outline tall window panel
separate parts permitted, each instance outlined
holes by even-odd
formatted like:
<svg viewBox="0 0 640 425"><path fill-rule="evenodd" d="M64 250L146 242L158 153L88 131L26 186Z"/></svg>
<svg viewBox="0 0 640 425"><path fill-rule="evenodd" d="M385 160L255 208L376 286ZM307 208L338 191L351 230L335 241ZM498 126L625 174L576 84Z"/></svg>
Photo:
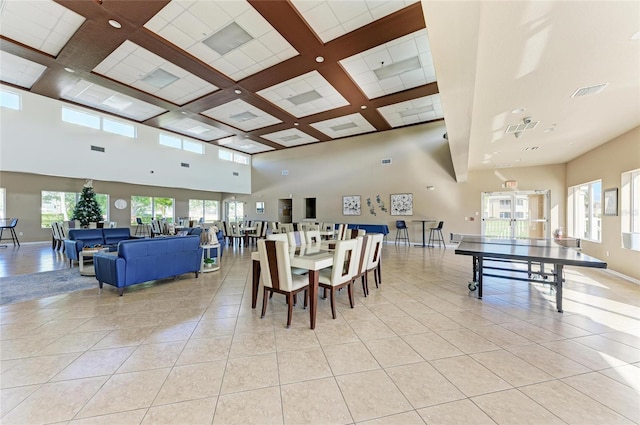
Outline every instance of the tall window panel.
<svg viewBox="0 0 640 425"><path fill-rule="evenodd" d="M76 205L80 197L80 193L71 192L41 191L41 228L50 228L53 222L67 221L71 220ZM108 213L109 195L96 193L96 200L102 212L102 221L108 221Z"/></svg>
<svg viewBox="0 0 640 425"><path fill-rule="evenodd" d="M601 238L602 195L602 184L601 180L586 183L569 188L568 201L568 227L567 231L569 236L582 239L600 242Z"/></svg>
<svg viewBox="0 0 640 425"><path fill-rule="evenodd" d="M624 248L636 250L640 250L640 169L636 169L622 174L621 199L621 220L622 242Z"/></svg>
<svg viewBox="0 0 640 425"><path fill-rule="evenodd" d="M220 215L219 212L219 202L214 200L203 200L189 199L189 218L195 221L195 222L199 222L201 219L205 222L210 223L219 220Z"/></svg>
<svg viewBox="0 0 640 425"><path fill-rule="evenodd" d="M131 224L135 225L138 217L146 224L150 223L152 219L163 219L170 223L174 222L174 198L157 197L133 196L131 198Z"/></svg>
<svg viewBox="0 0 640 425"><path fill-rule="evenodd" d="M6 216L6 189L4 188L0 188L0 219L8 218Z"/></svg>

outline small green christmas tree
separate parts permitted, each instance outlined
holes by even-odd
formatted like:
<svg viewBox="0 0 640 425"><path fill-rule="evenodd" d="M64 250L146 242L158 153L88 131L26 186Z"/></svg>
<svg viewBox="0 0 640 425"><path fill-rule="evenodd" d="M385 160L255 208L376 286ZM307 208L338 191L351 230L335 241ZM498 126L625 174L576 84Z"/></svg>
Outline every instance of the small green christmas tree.
<svg viewBox="0 0 640 425"><path fill-rule="evenodd" d="M91 179L84 186L81 194L80 199L76 205L71 220L79 220L82 227L88 227L89 223L102 221L103 218L101 210L96 199L96 194L93 189Z"/></svg>

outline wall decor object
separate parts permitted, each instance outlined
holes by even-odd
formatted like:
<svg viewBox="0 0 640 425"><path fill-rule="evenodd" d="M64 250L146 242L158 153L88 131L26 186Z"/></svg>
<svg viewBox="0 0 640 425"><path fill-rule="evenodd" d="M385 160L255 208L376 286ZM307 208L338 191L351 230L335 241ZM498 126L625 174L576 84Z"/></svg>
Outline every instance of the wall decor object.
<svg viewBox="0 0 640 425"><path fill-rule="evenodd" d="M401 194L391 194L391 215L413 215L413 195L410 193L405 193Z"/></svg>
<svg viewBox="0 0 640 425"><path fill-rule="evenodd" d="M367 207L368 205L370 214L375 216L377 215L375 211L374 207L372 204L371 198L367 198L366 203L367 201Z"/></svg>
<svg viewBox="0 0 640 425"><path fill-rule="evenodd" d="M604 216L618 216L618 188L613 188L604 190Z"/></svg>
<svg viewBox="0 0 640 425"><path fill-rule="evenodd" d="M376 201L381 211L385 212L389 212L388 211L383 201L382 200L380 195L376 195Z"/></svg>
<svg viewBox="0 0 640 425"><path fill-rule="evenodd" d="M348 196L343 196L343 215L361 215L361 199L360 195L352 195Z"/></svg>

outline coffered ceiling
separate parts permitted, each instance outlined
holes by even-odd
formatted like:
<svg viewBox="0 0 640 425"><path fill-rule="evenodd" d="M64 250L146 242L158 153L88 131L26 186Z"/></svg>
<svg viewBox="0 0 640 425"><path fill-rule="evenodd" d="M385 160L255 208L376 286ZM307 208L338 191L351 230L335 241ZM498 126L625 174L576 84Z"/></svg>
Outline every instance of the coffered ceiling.
<svg viewBox="0 0 640 425"><path fill-rule="evenodd" d="M29 0L0 0L0 78L3 83L246 153L254 154L375 132L390 131L403 126L444 120L456 179L465 182L469 170L517 167L564 163L640 125L640 1L567 1L295 0Z"/></svg>
<svg viewBox="0 0 640 425"><path fill-rule="evenodd" d="M74 103L250 154L336 139L442 119L443 115L421 2L416 0L282 1L83 0L1 1L1 81L42 95Z"/></svg>

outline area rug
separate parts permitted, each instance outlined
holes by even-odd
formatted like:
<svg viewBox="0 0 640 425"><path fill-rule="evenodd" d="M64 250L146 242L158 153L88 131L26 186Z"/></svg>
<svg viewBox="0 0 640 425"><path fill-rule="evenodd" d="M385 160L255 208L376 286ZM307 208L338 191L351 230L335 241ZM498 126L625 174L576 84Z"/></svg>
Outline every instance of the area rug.
<svg viewBox="0 0 640 425"><path fill-rule="evenodd" d="M77 267L67 269L37 273L0 278L0 305L8 304L72 292L86 289L97 288L98 283L94 276L81 276Z"/></svg>

